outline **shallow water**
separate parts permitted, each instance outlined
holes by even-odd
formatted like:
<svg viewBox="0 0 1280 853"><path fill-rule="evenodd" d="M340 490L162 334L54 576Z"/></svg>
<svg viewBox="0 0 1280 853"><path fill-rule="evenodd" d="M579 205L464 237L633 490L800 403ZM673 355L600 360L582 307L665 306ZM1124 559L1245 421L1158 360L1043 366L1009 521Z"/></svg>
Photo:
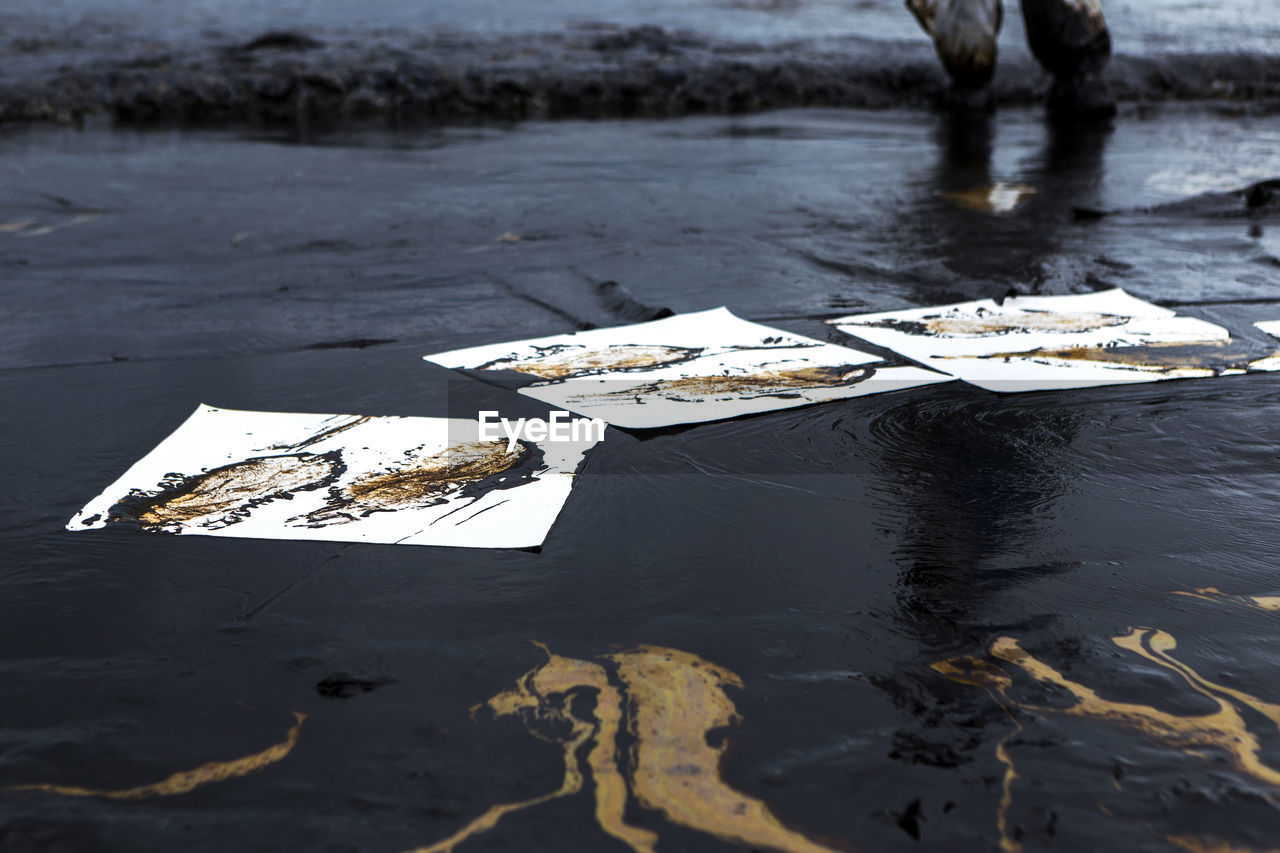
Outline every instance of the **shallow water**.
<svg viewBox="0 0 1280 853"><path fill-rule="evenodd" d="M13 0L0 14L0 121L78 122L85 115L107 115L131 123L292 124L300 120L338 123L375 115L396 119L663 117L813 107L921 107L948 100L948 84L929 40L898 0L676 0L526 3L497 0L439 3L375 0L358 8L335 2L248 3L243 0L128 0L124 2ZM1104 76L1113 96L1128 102L1206 99L1265 101L1280 98L1280 31L1270 1L1108 3L1106 8L1115 54ZM991 97L1005 106L1040 103L1051 82L1027 50L1019 8L1011 2L1006 9Z"/></svg>
<svg viewBox="0 0 1280 853"><path fill-rule="evenodd" d="M1272 345L1250 323L1280 317L1275 207L1245 215L1237 187L1280 172L1280 120L1199 106L1124 110L1109 133L1052 131L1035 111L1006 110L977 126L929 113L791 111L751 117L353 131L327 136L8 127L0 138L1 207L0 260L7 309L0 319L0 438L8 484L0 501L0 670L0 786L40 783L123 790L268 749L305 713L296 748L260 770L176 795L124 800L0 790L0 845L7 849L405 850L441 841L493 806L553 792L565 775L561 744L535 738L519 719L470 712L547 659L531 640L572 661L593 662L644 643L677 649L736 672L744 686L724 688L742 721L713 731L725 784L765 803L787 828L834 849L1023 849L1175 850L1193 838L1265 848L1280 829L1276 787L1230 762L1221 742L1172 743L1122 720L1068 715L1069 694L991 652L1002 637L1104 698L1189 717L1220 707L1182 674L1111 641L1142 625L1175 637L1174 659L1255 703L1232 697L1264 767L1280 767L1279 734L1256 700L1277 701L1276 614L1242 596L1276 595L1280 379L1266 374L1000 397L957 383L655 433L609 431L540 553L62 532L68 517L203 402L240 409L421 415L538 412L537 403L422 362L423 353L623 321L596 287L611 278L641 303L687 311L725 304L744 317L839 341L816 317L1027 291L1068 294L1112 285L1225 326L1262 351ZM514 813L457 849L622 849L594 819L590 789ZM671 850L746 849L630 804L627 816ZM998 181L1036 190L1009 215L978 214L944 197ZM1002 669L1013 682L1008 697L950 679L933 664L972 657Z"/></svg>
<svg viewBox="0 0 1280 853"><path fill-rule="evenodd" d="M68 30L83 41L106 40L131 32L156 39L188 39L197 35L247 38L287 25L329 38L362 38L374 34L397 36L435 32L494 34L545 32L603 25L620 27L657 26L728 39L767 42L855 35L889 41L922 38L918 25L898 0L607 0L523 3L510 0L476 0L422 3L403 0L373 0L361 4L359 20L353 20L349 4L331 1L257 3L239 0L10 0L2 17L10 29L65 39ZM1102 3L1120 52L1195 51L1230 51L1276 53L1280 29L1268 0L1232 0L1220 3L1155 0L1140 3L1107 1ZM1020 48L1023 38L1018 2L1006 2L1002 42Z"/></svg>

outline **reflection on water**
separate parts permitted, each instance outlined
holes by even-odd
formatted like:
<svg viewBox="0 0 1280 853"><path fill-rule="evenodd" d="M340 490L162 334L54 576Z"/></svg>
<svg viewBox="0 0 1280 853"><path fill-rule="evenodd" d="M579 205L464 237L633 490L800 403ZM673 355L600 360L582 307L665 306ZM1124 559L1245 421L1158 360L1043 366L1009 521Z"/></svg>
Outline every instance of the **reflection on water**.
<svg viewBox="0 0 1280 853"><path fill-rule="evenodd" d="M898 618L906 631L934 649L957 637L961 623L981 619L991 568L1002 554L1016 552L1052 520L1054 501L1068 490L1076 471L1064 469L1064 457L1087 414L1069 407L996 401L964 389L953 389L883 411L870 426L878 447L874 464L881 475L884 510L899 532ZM1061 228L1070 228L1069 206L1091 196L1100 181L1108 128L1082 130L1047 121L1043 147L1025 181L1036 190L1011 216L988 216L955 206L944 197L995 184L992 164L996 141L993 115L955 110L940 117L936 135L937 158L930 177L911 210L912 226L961 280L969 292L940 294L936 288L917 287L914 299L920 306L991 295L991 281L1007 280L1011 272L1026 272L1024 291L1037 289L1037 277L1054 262ZM1022 553L1022 564L1046 574L1057 570L1054 554ZM989 328L940 328L940 332L959 335L989 332ZM1083 316L1079 324L1106 323L1107 318Z"/></svg>
<svg viewBox="0 0 1280 853"><path fill-rule="evenodd" d="M940 196L963 208L989 214L1006 214L1014 212L1024 201L1035 194L1035 188L1026 184L1013 184L998 182L989 186L980 186L967 190L944 192Z"/></svg>
<svg viewBox="0 0 1280 853"><path fill-rule="evenodd" d="M1042 573L1056 571L1053 554L1025 553L1024 543L1034 542L1053 519L1055 501L1068 490L1077 472L1063 463L1065 455L1086 416L1081 410L993 400L969 389L957 388L932 400L916 400L885 410L870 426L877 445L876 466L884 512L898 530L897 617L905 630L934 647L955 637L960 622L981 618L985 593L1003 554L1021 551L1024 566L1040 564Z"/></svg>
<svg viewBox="0 0 1280 853"><path fill-rule="evenodd" d="M1001 294L992 289L991 282L1009 281L1021 292L1037 292L1055 275L1066 229L1083 227L1073 222L1074 208L1095 206L1102 191L1105 148L1112 132L1112 125L1083 127L1058 121L1045 121L1043 146L1014 182L993 167L997 146L996 117L990 113L956 110L940 114L935 131L936 161L908 215L907 225L957 279L962 292L940 293L919 287L913 295L917 305L928 305Z"/></svg>

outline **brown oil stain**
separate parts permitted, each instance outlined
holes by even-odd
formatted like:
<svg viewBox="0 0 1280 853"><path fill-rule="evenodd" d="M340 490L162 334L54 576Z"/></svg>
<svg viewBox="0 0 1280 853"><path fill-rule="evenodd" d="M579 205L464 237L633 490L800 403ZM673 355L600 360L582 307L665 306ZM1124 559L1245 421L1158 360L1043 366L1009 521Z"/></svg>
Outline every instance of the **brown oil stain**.
<svg viewBox="0 0 1280 853"><path fill-rule="evenodd" d="M493 828L504 815L580 791L587 779L577 754L590 742L585 764L594 788L594 816L604 831L639 853L654 853L660 837L654 831L628 824L624 817L630 791L642 807L660 811L674 823L758 848L805 853L831 851L782 826L762 802L733 791L720 778L719 767L725 746L709 746L707 734L736 720L736 710L723 688L743 686L736 674L683 651L647 646L602 657L604 663L560 657L539 644L549 659L481 706L500 716L519 716L535 737L562 745L566 773L558 790L528 800L495 806L450 837L413 853L447 853L466 840ZM575 713L572 699L584 694L596 697L592 719ZM634 741L626 752L619 745L618 736L624 725ZM614 666L621 690L611 678L605 663Z"/></svg>
<svg viewBox="0 0 1280 853"><path fill-rule="evenodd" d="M593 348L575 345L563 345L541 348L537 356L498 359L478 366L477 370L510 370L538 377L542 379L559 381L609 372L630 372L654 369L688 361L701 356L704 348L652 345L627 345Z"/></svg>
<svg viewBox="0 0 1280 853"><path fill-rule="evenodd" d="M1013 212L1035 193L1036 189L1030 185L998 182L993 184L962 191L946 192L940 193L941 197L961 208L992 215L1008 214Z"/></svg>
<svg viewBox="0 0 1280 853"><path fill-rule="evenodd" d="M1269 720L1280 732L1280 706L1206 678L1171 655L1177 646L1174 636L1154 628L1133 628L1129 633L1112 639L1114 644L1180 676L1192 690L1214 702L1218 710L1205 714L1188 716L1174 715L1146 705L1108 700L1086 685L1072 680L1023 649L1015 638L999 637L991 646L992 657L1016 667L1036 681L1064 691L1075 701L1066 706L1046 706L1022 702L1012 696L1013 678L1003 668L992 662L968 656L937 662L932 667L951 680L985 689L1012 719L1014 708L1037 714L1060 715L1113 724L1136 732L1156 743L1207 760L1209 750L1219 752L1237 772L1265 785L1280 789L1280 770L1262 761L1260 738L1249 729L1240 708L1247 708ZM1006 748L1007 735L996 748L999 759L1006 768L1004 795L997 818L1002 840L1002 849L1014 853L1022 846L1009 831L1007 814L1012 802L1012 786L1018 775Z"/></svg>
<svg viewBox="0 0 1280 853"><path fill-rule="evenodd" d="M1231 372L1244 372L1253 368L1254 356L1238 344L1233 346L1231 340L1175 343L1153 343L1136 346L1101 346L1042 348L1019 352L1005 352L971 356L945 357L952 359L1014 360L1035 362L1048 365L1059 364L1082 364L1187 378L1219 375Z"/></svg>
<svg viewBox="0 0 1280 853"><path fill-rule="evenodd" d="M748 399L770 396L794 397L807 390L846 387L858 384L874 375L875 367L866 365L809 366L787 370L759 370L754 373L688 377L666 380L657 380L637 386L599 393L574 395L569 401L588 405L592 403L653 396L674 400L693 402L708 399Z"/></svg>
<svg viewBox="0 0 1280 853"><path fill-rule="evenodd" d="M890 329L912 335L945 338L994 336L1015 333L1038 333L1071 334L1124 325L1133 318L1123 316L1084 312L1025 311L1008 314L998 313L980 309L972 314L966 315L941 314L914 320L887 318L863 325Z"/></svg>
<svg viewBox="0 0 1280 853"><path fill-rule="evenodd" d="M305 714L293 711L295 723L288 731L285 740L259 752L228 761L206 763L190 770L177 772L156 783L123 789L95 789L54 784L28 784L7 787L7 791L37 791L72 797L96 797L115 800L137 800L153 797L181 795L204 786L255 773L286 758L297 744Z"/></svg>
<svg viewBox="0 0 1280 853"><path fill-rule="evenodd" d="M1175 590L1171 594L1200 599L1217 603L1233 603L1260 610L1273 612L1280 611L1280 596L1274 595L1235 595L1226 593L1215 587L1208 587L1189 590Z"/></svg>
<svg viewBox="0 0 1280 853"><path fill-rule="evenodd" d="M107 514L108 521L121 524L135 523L147 531L176 532L183 527L194 526L217 529L239 522L248 516L254 508L275 500L287 500L297 493L322 488L333 483L345 471L340 452L334 451L326 454L299 453L252 458L218 467L200 474L186 476L175 474L161 484L160 491L153 493L136 491L112 506Z"/></svg>
<svg viewBox="0 0 1280 853"><path fill-rule="evenodd" d="M375 512L396 511L439 504L452 496L479 497L493 488L509 488L529 481L541 467L542 453L535 445L521 441L514 452L508 452L505 440L465 442L453 445L444 450L401 467L357 477L345 485L333 488L324 506L296 520L309 526L322 526L353 521Z"/></svg>

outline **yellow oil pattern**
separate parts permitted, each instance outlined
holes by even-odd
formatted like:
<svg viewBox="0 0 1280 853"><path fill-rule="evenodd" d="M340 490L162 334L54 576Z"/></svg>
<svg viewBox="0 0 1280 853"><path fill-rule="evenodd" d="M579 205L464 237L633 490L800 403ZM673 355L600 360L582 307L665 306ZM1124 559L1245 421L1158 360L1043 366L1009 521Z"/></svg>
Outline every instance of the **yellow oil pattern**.
<svg viewBox="0 0 1280 853"><path fill-rule="evenodd" d="M1272 595L1235 595L1226 593L1215 587L1207 587L1188 590L1176 590L1171 594L1200 599L1216 603L1237 603L1248 607L1265 611L1280 611L1280 596Z"/></svg>
<svg viewBox="0 0 1280 853"><path fill-rule="evenodd" d="M519 716L533 735L560 743L564 751L565 775L559 790L533 799L495 806L448 838L412 853L449 853L465 840L492 829L505 814L581 791L586 777L578 757L584 745L591 743L585 761L594 790L595 817L603 830L639 853L654 853L660 837L653 831L628 824L624 816L630 795L644 808L660 811L672 822L728 840L786 853L831 853L829 849L783 827L763 802L736 792L720 779L719 766L725 747L708 745L707 734L738 719L733 703L724 692L725 686L742 687L742 681L733 673L684 651L648 646L604 656L601 660L613 666L624 689L615 686L604 664L557 656L540 644L549 660L473 711L486 708L498 716ZM583 691L595 693L594 719L581 719L572 712L570 696ZM619 748L618 737L624 723L634 742L625 753ZM569 732L553 738L541 733L547 730L565 730Z"/></svg>
<svg viewBox="0 0 1280 853"><path fill-rule="evenodd" d="M610 655L627 690L629 705L629 729L635 740L631 759L633 792L642 806L660 811L675 823L731 841L775 850L811 853L830 850L784 827L762 801L741 794L725 784L718 773L725 745L711 746L706 739L709 731L729 725L738 719L734 705L724 691L724 686L743 687L739 676L689 653L672 649L644 646L634 651Z"/></svg>
<svg viewBox="0 0 1280 853"><path fill-rule="evenodd" d="M585 743L594 739L587 761L595 784L596 818L604 830L638 851L651 852L658 836L647 830L627 825L623 818L626 801L626 785L614 760L614 747L621 717L621 697L609 681L606 671L599 664L554 655L543 644L536 644L548 654L547 662L523 676L515 685L472 709L473 713L484 707L498 716L520 716L529 723L529 731L542 740L553 740L541 732L550 727L538 724L569 724L569 733L556 739L564 751L565 774L561 787L550 793L523 801L495 806L448 838L427 847L418 848L414 853L447 853L469 838L492 829L506 814L576 793L583 788L584 775L578 760L578 752ZM583 720L573 714L568 701L569 695L576 691L597 690L596 720Z"/></svg>
<svg viewBox="0 0 1280 853"><path fill-rule="evenodd" d="M1268 719L1280 732L1280 705L1210 680L1173 656L1177 644L1173 635L1161 630L1141 626L1111 640L1115 645L1178 675L1191 689L1215 703L1215 712L1187 716L1172 714L1148 705L1108 700L1089 687L1071 679L1022 648L1016 638L1000 637L989 648L993 658L1015 667L1039 683L1054 686L1072 696L1072 704L1051 707L1023 702L1011 696L1015 679L997 663L968 656L939 661L932 668L954 681L984 688L1011 717L1014 709L1040 714L1060 715L1113 724L1136 732L1158 744L1204 759L1210 750L1222 755L1236 771L1264 785L1280 788L1280 769L1262 760L1259 736L1249 729L1241 709L1246 708ZM1012 805L1012 788L1018 774L1006 746L1009 734L997 744L997 756L1005 768L1004 789L997 817L1002 849L1014 853L1022 848L1009 829L1008 812ZM1238 849L1188 837L1171 837L1167 840L1197 851ZM1196 591L1198 597L1211 597L1219 591L1212 588Z"/></svg>
<svg viewBox="0 0 1280 853"><path fill-rule="evenodd" d="M38 791L73 797L97 797L116 800L135 800L161 796L171 796L184 794L203 786L251 774L284 759L296 747L305 715L294 711L295 724L289 729L285 740L259 752L228 761L206 763L190 770L177 772L156 783L123 789L96 789L54 784L28 784L8 787L8 791Z"/></svg>
<svg viewBox="0 0 1280 853"><path fill-rule="evenodd" d="M1190 853L1280 853L1280 848L1273 847L1265 848L1257 848L1240 846L1217 840L1212 841L1184 835L1164 835L1165 840Z"/></svg>

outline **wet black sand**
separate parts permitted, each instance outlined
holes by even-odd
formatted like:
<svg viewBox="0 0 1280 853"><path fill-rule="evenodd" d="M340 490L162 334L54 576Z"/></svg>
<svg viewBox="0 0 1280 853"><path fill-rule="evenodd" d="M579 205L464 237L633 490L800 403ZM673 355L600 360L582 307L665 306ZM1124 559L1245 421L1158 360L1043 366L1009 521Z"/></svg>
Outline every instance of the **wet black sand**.
<svg viewBox="0 0 1280 853"><path fill-rule="evenodd" d="M1179 748L1111 723L1003 708L985 691L945 679L930 664L965 654L988 660L992 642L1007 636L1103 696L1190 716L1216 707L1175 674L1116 647L1109 638L1146 625L1177 637L1177 657L1214 682L1277 702L1276 611L1173 594L1210 586L1233 595L1276 595L1280 378L1263 375L1000 397L958 383L653 434L613 432L593 455L541 553L63 533L65 519L202 403L246 409L424 415L537 411L531 402L419 361L423 352L628 321L627 307L598 284L613 279L638 302L685 311L727 304L742 316L839 340L813 317L1026 291L1063 294L1113 285L1219 323L1265 352L1252 320L1280 318L1275 206L1247 207L1237 188L1280 173L1280 124L1272 116L1202 104L1123 109L1112 130L1052 130L1035 110L1006 110L974 125L929 112L791 111L737 119L496 125L322 134L8 127L0 138L4 221L25 224L0 234L5 310L0 321L0 432L6 487L0 500L0 786L40 783L123 789L280 743L298 711L308 715L292 753L257 773L178 794L128 802L0 790L0 846L7 850L404 850L439 841L492 806L553 791L563 771L558 746L535 739L516 721L468 713L544 659L531 640L582 660L641 643L690 651L743 676L722 776L799 831L838 850L998 849L1003 740L1016 770L1006 832L1030 850L1175 850L1174 835L1266 848L1280 828L1275 789L1224 761L1222 750ZM626 850L596 827L587 792L512 815L459 849ZM1039 192L1013 216L989 217L954 207L938 194L1000 180L1032 184ZM667 851L742 849L636 811ZM1248 711L1265 766L1280 764L1276 725ZM1023 677L1018 686L1027 703L1069 706L1065 693Z"/></svg>

